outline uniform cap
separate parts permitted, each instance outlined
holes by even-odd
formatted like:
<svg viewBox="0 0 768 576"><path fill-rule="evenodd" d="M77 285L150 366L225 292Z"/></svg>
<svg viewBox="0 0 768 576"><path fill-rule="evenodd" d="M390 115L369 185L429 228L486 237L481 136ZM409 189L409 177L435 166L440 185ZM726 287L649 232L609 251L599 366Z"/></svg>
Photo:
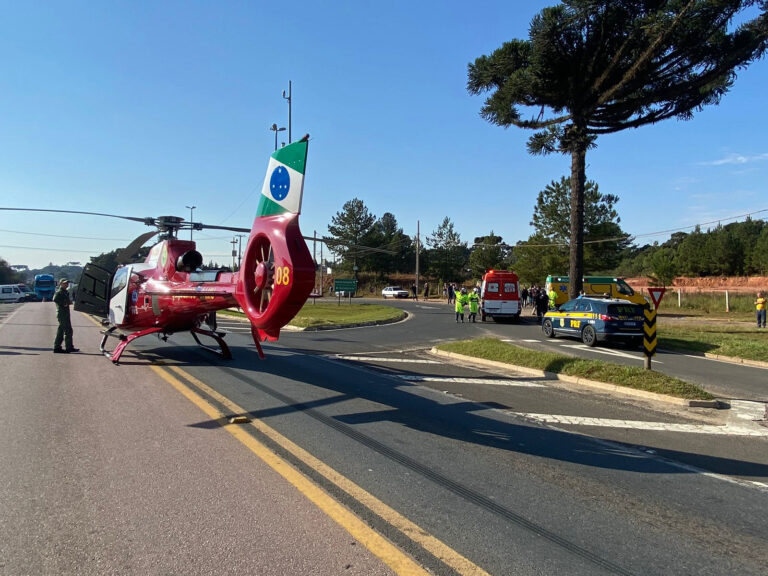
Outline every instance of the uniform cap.
<svg viewBox="0 0 768 576"><path fill-rule="evenodd" d="M68 284L69 282L69 280L65 279L61 279L59 282L59 284L60 286L66 283Z"/></svg>

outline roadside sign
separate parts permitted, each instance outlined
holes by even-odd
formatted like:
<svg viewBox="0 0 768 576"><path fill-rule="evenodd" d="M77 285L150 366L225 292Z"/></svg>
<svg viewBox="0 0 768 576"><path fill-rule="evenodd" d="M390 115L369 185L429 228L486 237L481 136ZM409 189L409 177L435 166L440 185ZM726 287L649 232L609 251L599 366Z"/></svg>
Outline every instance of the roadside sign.
<svg viewBox="0 0 768 576"><path fill-rule="evenodd" d="M658 309L659 304L667 288L661 287L649 287L648 289L649 293L654 305L654 309Z"/></svg>
<svg viewBox="0 0 768 576"><path fill-rule="evenodd" d="M342 292L353 293L357 291L357 279L334 279L334 292Z"/></svg>
<svg viewBox="0 0 768 576"><path fill-rule="evenodd" d="M644 363L644 369L651 370L651 358L655 355L657 344L656 321L657 314L655 309L651 309L647 304L644 310L644 338L643 342L645 358Z"/></svg>

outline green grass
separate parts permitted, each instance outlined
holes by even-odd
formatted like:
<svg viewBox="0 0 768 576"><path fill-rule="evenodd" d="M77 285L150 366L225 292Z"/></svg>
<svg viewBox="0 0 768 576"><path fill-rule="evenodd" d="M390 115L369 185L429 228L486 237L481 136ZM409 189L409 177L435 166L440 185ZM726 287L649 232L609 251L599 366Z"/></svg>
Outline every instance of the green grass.
<svg viewBox="0 0 768 576"><path fill-rule="evenodd" d="M399 320L406 317L406 312L389 306L383 306L371 304L351 304L346 301L329 303L330 302L314 303L310 299L289 324L290 325L303 328L329 327L359 324L385 323ZM244 313L228 311L225 314L243 317Z"/></svg>
<svg viewBox="0 0 768 576"><path fill-rule="evenodd" d="M660 348L692 351L702 353L706 352L719 355L768 362L768 329L758 329L750 323L713 321L709 322L680 320L674 321L664 319L658 325L657 334Z"/></svg>
<svg viewBox="0 0 768 576"><path fill-rule="evenodd" d="M710 400L715 398L697 385L654 371L650 371L637 367L626 366L595 360L585 360L558 354L538 351L520 347L491 338L441 344L436 348L446 351L521 366L623 386L630 388L663 394L686 399Z"/></svg>

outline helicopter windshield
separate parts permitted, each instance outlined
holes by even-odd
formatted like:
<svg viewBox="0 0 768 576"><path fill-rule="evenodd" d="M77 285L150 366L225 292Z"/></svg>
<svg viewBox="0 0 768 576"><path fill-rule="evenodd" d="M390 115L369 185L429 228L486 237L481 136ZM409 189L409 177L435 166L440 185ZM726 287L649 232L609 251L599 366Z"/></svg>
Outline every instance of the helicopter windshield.
<svg viewBox="0 0 768 576"><path fill-rule="evenodd" d="M110 299L117 295L120 291L124 289L128 282L128 275L131 267L124 267L126 268L121 268L116 271L112 281L112 287L110 293Z"/></svg>

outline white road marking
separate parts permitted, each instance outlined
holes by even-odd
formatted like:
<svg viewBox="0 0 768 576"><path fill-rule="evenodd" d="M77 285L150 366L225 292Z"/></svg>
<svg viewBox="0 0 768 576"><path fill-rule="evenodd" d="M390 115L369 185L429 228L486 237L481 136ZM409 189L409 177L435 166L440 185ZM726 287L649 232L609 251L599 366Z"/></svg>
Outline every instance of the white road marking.
<svg viewBox="0 0 768 576"><path fill-rule="evenodd" d="M541 422L568 425L621 428L640 430L673 432L692 433L715 435L745 436L768 437L768 429L760 426L744 426L730 423L724 426L697 424L686 424L609 419L585 417L511 412L511 413Z"/></svg>
<svg viewBox="0 0 768 576"><path fill-rule="evenodd" d="M563 342L558 345L568 348L574 348L602 354L617 356L640 361L644 360L643 355L636 355L615 350L595 347L589 347L583 344L574 344ZM662 364L663 362L654 359L654 363Z"/></svg>
<svg viewBox="0 0 768 576"><path fill-rule="evenodd" d="M396 375L400 379L412 382L440 382L470 384L482 384L506 386L527 387L545 387L544 384L523 380L496 379L490 378L475 378L449 377L414 375Z"/></svg>
<svg viewBox="0 0 768 576"><path fill-rule="evenodd" d="M574 348L599 353L627 358L635 360L643 360L643 356L641 354L640 356L615 350L600 348L592 348L582 344L576 344L568 342L557 342L558 345L568 348ZM522 339L518 340L508 339L503 339L502 342L514 343L515 342L542 343L546 342L545 340L537 339ZM653 361L662 365L662 362L657 360Z"/></svg>
<svg viewBox="0 0 768 576"><path fill-rule="evenodd" d="M402 363L425 364L439 364L442 362L426 359L411 359L393 358L379 357L365 356L343 355L336 355L335 358L343 360L348 360L366 362L381 362Z"/></svg>
<svg viewBox="0 0 768 576"><path fill-rule="evenodd" d="M760 402L741 400L731 400L729 401L731 408L729 415L736 419L751 421L759 421L764 419L767 414L766 407L766 403Z"/></svg>

